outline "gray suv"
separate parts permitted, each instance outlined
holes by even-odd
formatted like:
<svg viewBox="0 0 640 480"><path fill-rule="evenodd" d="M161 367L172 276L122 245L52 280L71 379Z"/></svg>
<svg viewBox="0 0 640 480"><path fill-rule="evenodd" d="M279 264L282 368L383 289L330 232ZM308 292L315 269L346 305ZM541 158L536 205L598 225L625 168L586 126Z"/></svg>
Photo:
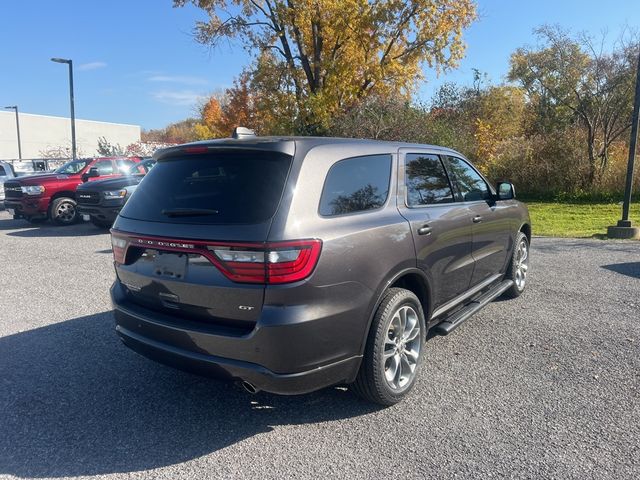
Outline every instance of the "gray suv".
<svg viewBox="0 0 640 480"><path fill-rule="evenodd" d="M257 137L239 128L232 138L166 148L155 155L157 162L120 213L111 232L117 278L111 290L118 335L128 347L154 360L199 374L242 382L246 390L291 394L305 393L336 384L348 384L367 400L386 405L397 403L412 389L424 358L428 329L446 335L498 295L519 296L525 288L531 227L527 207L514 199L513 185L504 182L494 188L461 154L443 147L351 139L288 137Z"/></svg>

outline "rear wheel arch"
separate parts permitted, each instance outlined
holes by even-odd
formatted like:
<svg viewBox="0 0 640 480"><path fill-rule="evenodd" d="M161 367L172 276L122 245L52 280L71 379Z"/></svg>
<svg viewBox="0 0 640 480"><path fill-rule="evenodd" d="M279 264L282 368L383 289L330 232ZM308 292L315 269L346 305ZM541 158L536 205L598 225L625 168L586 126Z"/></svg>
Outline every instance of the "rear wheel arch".
<svg viewBox="0 0 640 480"><path fill-rule="evenodd" d="M369 313L368 323L362 339L360 350L361 355L363 353L375 314L390 288L402 288L413 292L419 299L423 310L427 327L432 312L431 289L429 281L425 273L415 267L398 272L383 283L383 287L379 291L375 302Z"/></svg>
<svg viewBox="0 0 640 480"><path fill-rule="evenodd" d="M75 192L71 191L59 191L61 192L57 192L51 197L50 202L53 202L55 199L63 197L70 198L74 200L75 200Z"/></svg>

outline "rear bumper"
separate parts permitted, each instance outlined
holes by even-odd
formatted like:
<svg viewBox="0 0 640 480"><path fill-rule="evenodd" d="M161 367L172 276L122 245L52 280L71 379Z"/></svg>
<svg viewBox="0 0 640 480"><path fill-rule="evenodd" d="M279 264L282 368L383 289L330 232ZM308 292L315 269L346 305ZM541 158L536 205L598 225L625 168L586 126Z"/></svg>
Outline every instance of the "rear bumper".
<svg viewBox="0 0 640 480"><path fill-rule="evenodd" d="M186 371L208 377L231 381L236 380L246 381L254 385L257 389L279 394L287 395L308 393L327 386L347 382L349 377L344 372L356 371L360 363L360 357L355 357L330 364L308 371L290 374L277 374L259 365L241 361L179 349L170 345L158 342L117 325L116 331L124 344L139 354L163 364Z"/></svg>
<svg viewBox="0 0 640 480"><path fill-rule="evenodd" d="M260 390L280 394L299 394L311 392L328 386L353 382L361 362L360 350L363 333L345 341L350 335L339 336L339 331L350 330L345 323L349 321L344 316L295 321L283 314L281 322L274 321L273 316L267 321L259 322L251 333L245 335L213 331L173 317L136 306L128 302L120 284L117 280L111 289L117 333L126 346L148 358L170 366L201 375L226 380L240 380L249 382Z"/></svg>

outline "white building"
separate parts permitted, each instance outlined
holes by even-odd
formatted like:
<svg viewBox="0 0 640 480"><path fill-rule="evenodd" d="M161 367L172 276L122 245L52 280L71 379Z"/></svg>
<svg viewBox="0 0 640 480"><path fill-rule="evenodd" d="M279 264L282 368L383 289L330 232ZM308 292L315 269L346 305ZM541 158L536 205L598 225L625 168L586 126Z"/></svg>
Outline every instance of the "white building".
<svg viewBox="0 0 640 480"><path fill-rule="evenodd" d="M70 118L30 114L19 112L22 158L41 158L47 156L47 152L63 151L71 149L71 127ZM140 141L141 127L136 125L122 124L76 119L76 142L79 156L96 156L98 147L98 138L103 137L112 145L118 144L124 148L133 143ZM18 159L18 151L15 112L10 110L0 111L0 159Z"/></svg>

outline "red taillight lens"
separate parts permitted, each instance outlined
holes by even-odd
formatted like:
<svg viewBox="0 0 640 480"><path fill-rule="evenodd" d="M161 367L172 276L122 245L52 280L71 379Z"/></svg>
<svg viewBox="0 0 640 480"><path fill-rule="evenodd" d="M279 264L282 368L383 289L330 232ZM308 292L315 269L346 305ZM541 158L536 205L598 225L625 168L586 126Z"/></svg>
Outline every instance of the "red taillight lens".
<svg viewBox="0 0 640 480"><path fill-rule="evenodd" d="M301 240L297 241L267 243L262 248L250 249L244 246L236 247L232 245L213 245L208 247L220 262L221 269L226 276L234 281L246 283L259 283L278 284L296 282L308 277L313 271L317 263L321 249L321 240Z"/></svg>
<svg viewBox="0 0 640 480"><path fill-rule="evenodd" d="M190 154L199 154L208 153L208 148L203 146L196 146L194 147L186 147L182 149L183 153Z"/></svg>
<svg viewBox="0 0 640 480"><path fill-rule="evenodd" d="M321 249L321 242L318 240L308 240L304 241L284 242L269 244L268 248L267 269L267 275L268 283L275 284L288 283L301 280L309 276L313 271L318 261Z"/></svg>
<svg viewBox="0 0 640 480"><path fill-rule="evenodd" d="M111 237L112 249L115 262L119 264L124 264L126 257L126 253L129 241L128 242L128 237L124 236L111 232Z"/></svg>
<svg viewBox="0 0 640 480"><path fill-rule="evenodd" d="M246 243L222 243L134 236L112 230L112 243L114 259L118 264L126 264L127 250L130 246L170 251L179 251L202 255L217 267L226 277L235 282L243 283L284 284L306 279L314 270L319 258L322 244L320 240L302 240L256 244Z"/></svg>

